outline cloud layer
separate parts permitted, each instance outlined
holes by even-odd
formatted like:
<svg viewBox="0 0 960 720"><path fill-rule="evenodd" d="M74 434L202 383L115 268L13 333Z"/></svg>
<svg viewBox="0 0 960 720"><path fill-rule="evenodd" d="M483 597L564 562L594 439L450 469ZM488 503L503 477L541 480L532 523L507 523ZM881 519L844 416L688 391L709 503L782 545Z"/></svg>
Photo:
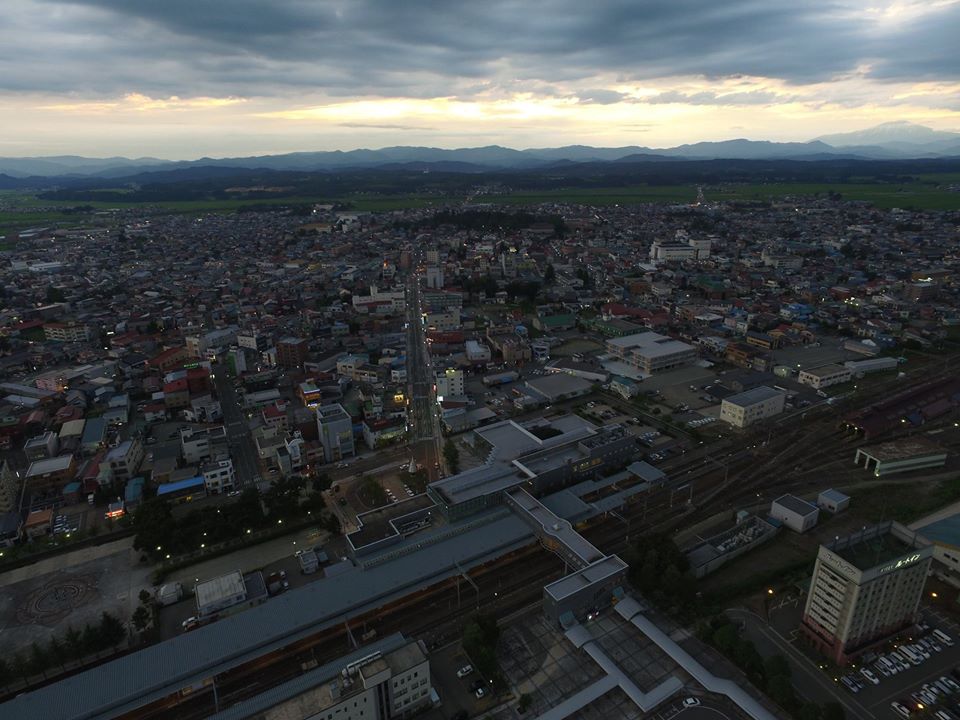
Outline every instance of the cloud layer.
<svg viewBox="0 0 960 720"><path fill-rule="evenodd" d="M741 124L749 125L751 108L864 108L884 120L876 108L930 109L926 116L911 111L910 117L949 123L960 105L960 54L955 50L960 11L959 0L877 0L868 6L860 0L811 0L789 3L772 0L600 0L595 4L576 0L490 0L480 3L420 0L5 0L0 36L0 118L32 97L45 99L29 106L75 113L90 112L196 112L205 124L218 108L227 118L242 113L279 122L323 119L313 108L364 101L353 116L337 115L338 126L386 131L404 128L437 130L434 116L428 129L416 112L372 118L364 115L373 100L409 101L414 111L439 98L469 115L468 107L507 102L542 103L545 110L531 115L569 114L571 105L583 108L584 122L594 122L597 108L619 109L608 117L632 126L663 122L666 115L655 106L741 108ZM449 130L463 131L469 117L450 115Z"/></svg>

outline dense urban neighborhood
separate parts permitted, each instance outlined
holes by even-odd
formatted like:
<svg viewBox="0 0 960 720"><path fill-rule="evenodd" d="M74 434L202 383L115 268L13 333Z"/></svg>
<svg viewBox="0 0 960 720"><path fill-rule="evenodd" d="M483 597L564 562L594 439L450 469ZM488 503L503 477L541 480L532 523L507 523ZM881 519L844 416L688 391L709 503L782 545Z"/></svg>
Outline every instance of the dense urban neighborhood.
<svg viewBox="0 0 960 720"><path fill-rule="evenodd" d="M338 203L248 206L234 212L179 212L144 204L84 211L82 219L10 231L0 250L0 686L3 718L231 718L388 720L416 715L440 718L797 718L821 720L960 716L960 218L959 210L882 209L829 192L764 201L714 200L702 188L695 202L596 206L556 202L514 209L492 202L498 188L478 184L467 201L368 213Z"/></svg>

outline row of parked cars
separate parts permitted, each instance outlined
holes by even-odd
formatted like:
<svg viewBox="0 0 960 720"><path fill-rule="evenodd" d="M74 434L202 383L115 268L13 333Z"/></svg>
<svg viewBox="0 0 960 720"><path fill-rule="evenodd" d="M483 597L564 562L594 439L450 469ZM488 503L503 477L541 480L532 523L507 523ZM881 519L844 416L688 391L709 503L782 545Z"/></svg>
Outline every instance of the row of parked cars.
<svg viewBox="0 0 960 720"><path fill-rule="evenodd" d="M864 686L864 682L878 686L882 680L919 665L946 646L953 646L952 638L939 629L931 629L925 624L919 626L920 633L925 633L915 640L907 643L902 643L859 668L859 677L855 674L849 674L842 677L841 682L851 693L858 693Z"/></svg>
<svg viewBox="0 0 960 720"><path fill-rule="evenodd" d="M910 700L902 699L891 703L892 710L898 715L905 718L909 718L916 712L930 711L931 715L939 720L957 720L960 716L960 698L956 697L960 689L960 668L955 668L952 672L953 678L945 675L925 683L910 695Z"/></svg>

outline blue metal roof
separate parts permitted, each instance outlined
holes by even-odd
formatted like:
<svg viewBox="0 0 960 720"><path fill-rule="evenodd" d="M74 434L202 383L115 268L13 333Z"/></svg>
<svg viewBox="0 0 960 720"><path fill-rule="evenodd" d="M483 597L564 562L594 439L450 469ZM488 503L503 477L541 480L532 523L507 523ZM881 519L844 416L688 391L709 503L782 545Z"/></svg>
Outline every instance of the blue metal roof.
<svg viewBox="0 0 960 720"><path fill-rule="evenodd" d="M380 607L413 591L461 573L457 566L466 570L531 542L532 531L520 518L497 509L486 523L475 517L454 532L448 525L438 531L443 537L417 536L418 549L411 552L394 545L387 554L395 557L389 561L363 570L357 568L333 577L323 578L283 594L253 608L22 695L0 706L0 717L21 720L108 720L284 646L343 622L344 618Z"/></svg>
<svg viewBox="0 0 960 720"><path fill-rule="evenodd" d="M203 476L197 476L192 478L170 483L162 484L157 488L157 496L160 496L181 490L188 489L196 487L200 487L204 485L204 480Z"/></svg>
<svg viewBox="0 0 960 720"><path fill-rule="evenodd" d="M917 529L918 533L932 542L948 545L960 548L960 513L947 517Z"/></svg>

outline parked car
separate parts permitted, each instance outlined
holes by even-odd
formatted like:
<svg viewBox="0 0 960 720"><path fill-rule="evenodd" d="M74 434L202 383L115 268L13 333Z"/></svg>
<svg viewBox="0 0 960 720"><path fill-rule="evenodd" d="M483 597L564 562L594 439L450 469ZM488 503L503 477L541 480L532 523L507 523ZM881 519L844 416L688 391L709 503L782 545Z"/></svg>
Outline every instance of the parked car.
<svg viewBox="0 0 960 720"><path fill-rule="evenodd" d="M457 677L462 679L468 675L473 672L472 665L466 665L462 667L457 671Z"/></svg>

